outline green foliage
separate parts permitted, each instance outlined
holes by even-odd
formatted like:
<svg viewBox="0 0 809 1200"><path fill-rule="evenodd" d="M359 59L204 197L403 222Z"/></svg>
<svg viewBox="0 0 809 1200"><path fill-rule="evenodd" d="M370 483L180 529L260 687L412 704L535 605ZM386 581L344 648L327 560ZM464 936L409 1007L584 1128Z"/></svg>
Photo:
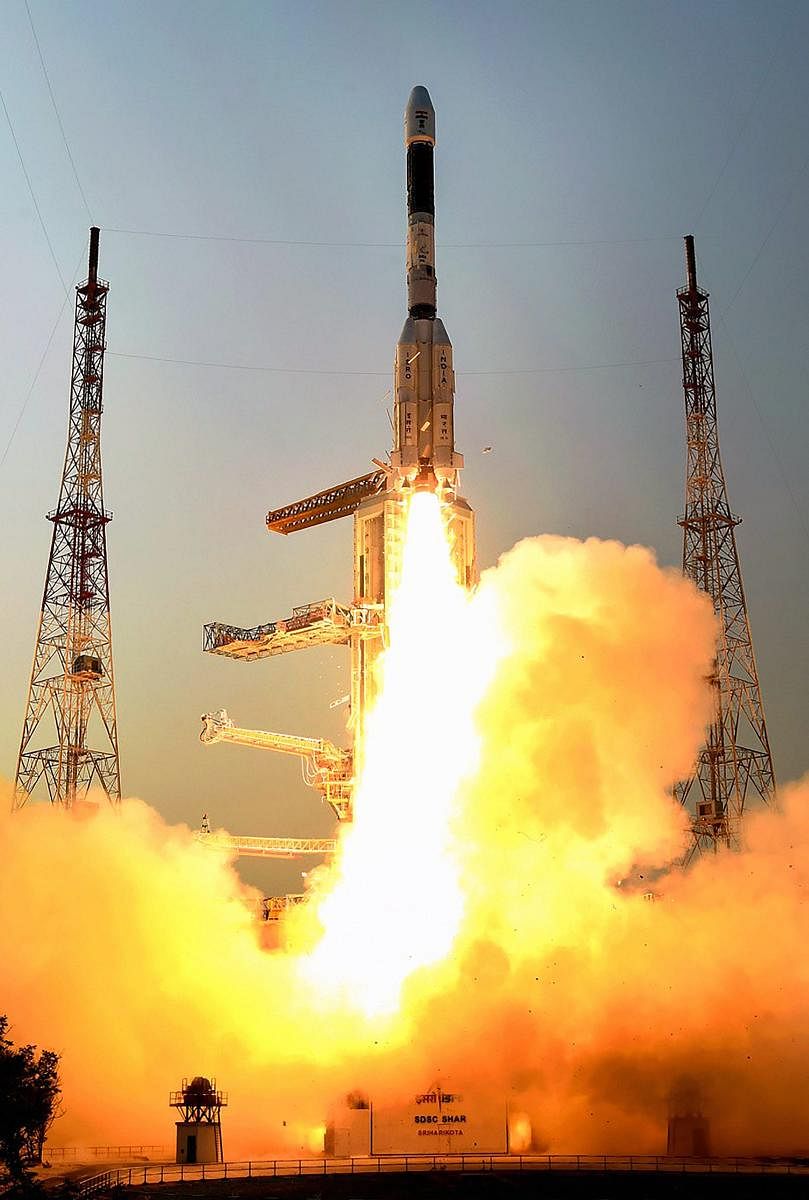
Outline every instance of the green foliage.
<svg viewBox="0 0 809 1200"><path fill-rule="evenodd" d="M8 1036L8 1019L0 1015L0 1164L19 1188L30 1184L29 1166L41 1161L43 1144L48 1130L57 1115L57 1103L60 1092L58 1072L59 1057L55 1052L43 1050L38 1053L33 1045L15 1047Z"/></svg>

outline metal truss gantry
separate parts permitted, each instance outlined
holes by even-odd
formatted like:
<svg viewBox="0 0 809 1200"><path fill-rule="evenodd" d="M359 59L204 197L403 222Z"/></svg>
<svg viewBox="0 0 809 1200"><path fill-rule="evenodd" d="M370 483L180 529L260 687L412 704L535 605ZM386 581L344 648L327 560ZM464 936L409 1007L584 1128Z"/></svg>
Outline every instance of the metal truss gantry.
<svg viewBox="0 0 809 1200"><path fill-rule="evenodd" d="M678 522L683 530L683 571L699 588L711 597L719 626L717 649L712 675L713 715L692 775L675 786L675 795L691 814L691 839L685 857L686 863L697 853L740 846L744 811L752 798L766 805L775 804L775 779L735 536L740 520L730 509L720 456L708 296L697 284L694 238L685 237L687 284L677 292L680 318L687 449L685 514Z"/></svg>
<svg viewBox="0 0 809 1200"><path fill-rule="evenodd" d="M108 283L98 277L99 228L91 228L88 277L76 290L68 439L58 506L48 517L54 526L16 774L13 807L19 809L38 788L46 790L51 803L68 808L85 796L92 784L99 784L111 802L118 803L121 794L105 527L113 515L104 509L101 460L101 417ZM53 736L55 726L55 740L43 747L36 744Z"/></svg>
<svg viewBox="0 0 809 1200"><path fill-rule="evenodd" d="M330 597L322 600L294 607L291 617L248 628L237 627L218 622L206 623L203 632L203 648L204 652L247 661L278 655L311 646L349 644L353 634L377 636L384 617L382 605L345 605Z"/></svg>
<svg viewBox="0 0 809 1200"><path fill-rule="evenodd" d="M292 893L284 895L264 897L257 905L257 914L260 920L270 923L278 923L292 909L307 902L307 897L306 893Z"/></svg>
<svg viewBox="0 0 809 1200"><path fill-rule="evenodd" d="M288 860L310 855L317 856L330 856L336 853L337 840L332 838L308 838L258 837L211 833L205 813L202 828L193 835L199 843L209 848L229 852L241 857L253 857Z"/></svg>
<svg viewBox="0 0 809 1200"><path fill-rule="evenodd" d="M353 755L351 750L342 750L326 739L316 739L260 730L247 729L235 726L223 708L214 713L203 714L200 739L206 746L222 741L293 755L301 760L304 782L319 791L326 802L330 805L339 821L350 819L353 784Z"/></svg>
<svg viewBox="0 0 809 1200"><path fill-rule="evenodd" d="M266 519L268 530L286 535L354 514L362 501L384 491L388 469L381 464L377 470L330 488L299 501L268 513Z"/></svg>

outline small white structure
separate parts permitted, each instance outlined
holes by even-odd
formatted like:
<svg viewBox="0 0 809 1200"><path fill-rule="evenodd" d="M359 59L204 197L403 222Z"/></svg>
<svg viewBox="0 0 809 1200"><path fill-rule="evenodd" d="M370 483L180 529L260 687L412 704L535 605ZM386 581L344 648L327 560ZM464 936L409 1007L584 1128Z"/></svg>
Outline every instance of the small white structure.
<svg viewBox="0 0 809 1200"><path fill-rule="evenodd" d="M221 1136L221 1125L185 1122L176 1122L176 1162L193 1164L198 1163L214 1163L222 1161Z"/></svg>
<svg viewBox="0 0 809 1200"><path fill-rule="evenodd" d="M170 1093L170 1105L180 1112L182 1119L176 1122L176 1161L183 1164L216 1163L224 1161L221 1125L221 1108L227 1105L227 1096L216 1089L216 1080L197 1075L190 1080L184 1078L181 1090Z"/></svg>

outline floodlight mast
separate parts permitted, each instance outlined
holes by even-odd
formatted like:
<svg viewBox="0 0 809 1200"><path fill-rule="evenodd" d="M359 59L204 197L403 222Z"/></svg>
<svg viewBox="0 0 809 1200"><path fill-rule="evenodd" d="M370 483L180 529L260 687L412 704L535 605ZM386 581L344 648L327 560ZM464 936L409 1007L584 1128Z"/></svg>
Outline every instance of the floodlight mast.
<svg viewBox="0 0 809 1200"><path fill-rule="evenodd" d="M52 803L69 809L95 785L99 786L113 805L120 801L121 791L106 542L106 526L113 516L104 507L101 461L101 420L108 283L98 277L99 228L90 229L88 276L76 289L68 438L58 506L47 517L54 525L15 780L13 807L19 809L38 791L45 791ZM50 717L56 740L45 747L38 746Z"/></svg>
<svg viewBox="0 0 809 1200"><path fill-rule="evenodd" d="M711 598L720 629L711 679L713 710L705 740L691 775L676 785L674 794L692 815L686 862L697 854L741 846L743 816L751 799L770 807L776 803L775 778L735 534L741 520L730 509L720 455L708 293L698 287L694 237L685 237L686 285L677 292L680 318L687 458L684 516L678 522L683 530L683 572Z"/></svg>

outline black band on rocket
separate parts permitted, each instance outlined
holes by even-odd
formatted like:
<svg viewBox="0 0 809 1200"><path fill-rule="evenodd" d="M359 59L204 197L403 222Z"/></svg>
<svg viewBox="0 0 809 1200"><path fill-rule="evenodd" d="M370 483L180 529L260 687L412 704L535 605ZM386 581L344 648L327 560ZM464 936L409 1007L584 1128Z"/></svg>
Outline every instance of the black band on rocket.
<svg viewBox="0 0 809 1200"><path fill-rule="evenodd" d="M408 214L421 213L435 215L433 160L433 146L425 142L412 142L407 149L407 184Z"/></svg>

